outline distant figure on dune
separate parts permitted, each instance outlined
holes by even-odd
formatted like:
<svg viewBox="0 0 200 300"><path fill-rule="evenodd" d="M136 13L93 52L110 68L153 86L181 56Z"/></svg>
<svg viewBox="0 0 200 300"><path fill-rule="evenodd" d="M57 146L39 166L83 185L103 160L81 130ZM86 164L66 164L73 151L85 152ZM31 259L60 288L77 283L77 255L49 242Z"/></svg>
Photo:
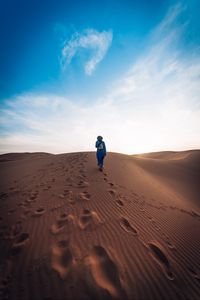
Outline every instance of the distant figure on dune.
<svg viewBox="0 0 200 300"><path fill-rule="evenodd" d="M97 149L97 153L96 153L99 169L101 172L103 169L104 158L106 155L106 148L104 140L103 142L103 138L102 136L98 136L97 138L96 145L95 145Z"/></svg>

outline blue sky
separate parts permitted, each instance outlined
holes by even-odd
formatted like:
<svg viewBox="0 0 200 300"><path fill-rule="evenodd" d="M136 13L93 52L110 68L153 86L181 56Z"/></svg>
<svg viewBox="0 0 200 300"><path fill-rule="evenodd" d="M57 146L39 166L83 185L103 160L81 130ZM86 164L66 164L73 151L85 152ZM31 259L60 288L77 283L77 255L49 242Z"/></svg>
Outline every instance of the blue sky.
<svg viewBox="0 0 200 300"><path fill-rule="evenodd" d="M0 1L0 107L1 111L0 152L43 151L54 153L93 150L96 136L100 134L104 136L109 151L132 153L165 150L179 150L199 148L200 144L200 14L200 2L196 0L174 1L170 0L110 1L21 1Z"/></svg>

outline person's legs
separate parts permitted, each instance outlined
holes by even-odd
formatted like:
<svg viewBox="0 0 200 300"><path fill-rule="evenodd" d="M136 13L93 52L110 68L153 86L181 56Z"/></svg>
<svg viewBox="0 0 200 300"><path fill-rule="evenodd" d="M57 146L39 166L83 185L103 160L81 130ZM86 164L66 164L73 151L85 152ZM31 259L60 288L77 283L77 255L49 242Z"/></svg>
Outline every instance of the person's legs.
<svg viewBox="0 0 200 300"><path fill-rule="evenodd" d="M99 166L101 170L103 169L103 165L104 155L101 151L100 153L100 162Z"/></svg>
<svg viewBox="0 0 200 300"><path fill-rule="evenodd" d="M103 152L99 151L97 151L97 155L98 165L102 170L103 167L103 162L104 156Z"/></svg>
<svg viewBox="0 0 200 300"><path fill-rule="evenodd" d="M101 156L99 151L98 150L96 154L97 160L97 165L100 166L101 160Z"/></svg>

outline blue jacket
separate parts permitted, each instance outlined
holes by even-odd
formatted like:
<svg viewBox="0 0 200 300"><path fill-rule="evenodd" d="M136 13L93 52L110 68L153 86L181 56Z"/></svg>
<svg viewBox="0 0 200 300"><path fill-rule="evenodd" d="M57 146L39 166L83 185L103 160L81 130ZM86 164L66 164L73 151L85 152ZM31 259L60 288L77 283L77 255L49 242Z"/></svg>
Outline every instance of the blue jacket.
<svg viewBox="0 0 200 300"><path fill-rule="evenodd" d="M97 153L99 151L103 151L104 155L106 155L106 149L105 142L103 141L98 141L97 139L95 147L97 148Z"/></svg>

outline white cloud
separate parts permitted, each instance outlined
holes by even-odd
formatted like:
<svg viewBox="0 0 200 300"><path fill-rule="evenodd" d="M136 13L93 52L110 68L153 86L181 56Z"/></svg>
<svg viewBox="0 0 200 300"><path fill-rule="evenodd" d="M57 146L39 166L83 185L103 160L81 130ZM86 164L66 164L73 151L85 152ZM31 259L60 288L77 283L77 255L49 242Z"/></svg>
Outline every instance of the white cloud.
<svg viewBox="0 0 200 300"><path fill-rule="evenodd" d="M155 38L152 32L152 45L148 52L140 56L123 77L111 85L109 93L100 97L90 105L83 101L78 103L69 98L52 95L46 95L26 94L7 101L7 108L2 111L2 124L11 128L20 125L30 131L25 133L18 131L2 136L0 140L2 152L17 151L43 151L56 153L65 152L94 150L95 137L100 134L104 136L109 151L128 153L134 153L165 150L180 150L200 147L200 58L191 55L185 59L184 53L174 46L172 50L171 44L177 45L182 31L178 29L175 20L182 10L176 7L171 12L174 17L170 19L169 13L159 28L160 35Z"/></svg>
<svg viewBox="0 0 200 300"><path fill-rule="evenodd" d="M84 67L86 75L91 75L94 71L98 63L103 59L107 52L112 42L112 31L105 31L99 32L93 29L88 29L80 33L76 32L69 41L65 41L61 56L61 65L64 70L71 62L74 56L78 54L80 50L85 49L89 49L91 52L91 56L85 63Z"/></svg>

